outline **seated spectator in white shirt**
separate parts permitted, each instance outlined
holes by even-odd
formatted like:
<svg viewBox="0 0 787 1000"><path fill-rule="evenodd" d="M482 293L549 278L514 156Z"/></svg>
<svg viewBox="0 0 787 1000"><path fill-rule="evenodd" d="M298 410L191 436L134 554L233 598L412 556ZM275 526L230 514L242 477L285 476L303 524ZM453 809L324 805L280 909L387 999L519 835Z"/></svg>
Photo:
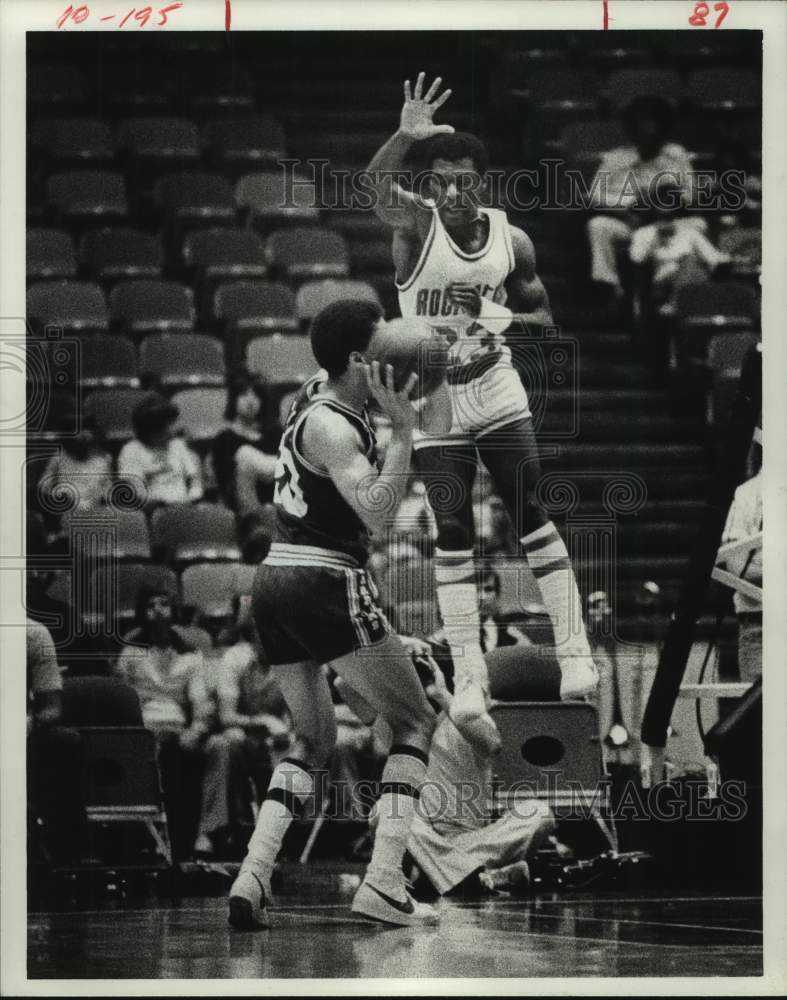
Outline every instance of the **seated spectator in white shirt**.
<svg viewBox="0 0 787 1000"><path fill-rule="evenodd" d="M225 833L229 826L229 793L236 760L234 744L222 734L213 732L215 719L205 680L205 667L202 653L193 649L173 627L173 599L169 593L153 586L141 588L137 611L137 629L128 636L117 662L117 673L136 690L140 700L144 725L156 735L163 786L174 853L179 860L193 853L209 855L214 851L214 838Z"/></svg>
<svg viewBox="0 0 787 1000"><path fill-rule="evenodd" d="M111 458L98 439L94 420L85 417L77 434L65 434L59 440L59 452L50 457L40 478L38 486L39 492L47 507L51 508L59 498L70 495L73 499L60 520L62 529L67 530L68 519L72 513L84 515L101 509L106 502L111 481ZM61 430L70 430L71 418L67 418L62 422Z"/></svg>
<svg viewBox="0 0 787 1000"><path fill-rule="evenodd" d="M692 164L687 150L679 144L667 141L672 111L667 101L654 97L642 97L632 101L623 111L623 122L632 143L604 152L591 187L593 215L588 222L587 229L591 253L591 278L618 299L624 295L619 266L621 255L625 254L633 231L639 220L637 210L648 206L653 185L664 173L685 190L689 189Z"/></svg>
<svg viewBox="0 0 787 1000"><path fill-rule="evenodd" d="M136 438L123 445L118 458L118 472L121 477L128 480L145 498L146 508L151 509L158 505L184 503L200 500L204 494L199 460L181 437L176 436L176 426L179 415L178 407L157 392L152 392L141 401L133 411L132 422Z"/></svg>
<svg viewBox="0 0 787 1000"><path fill-rule="evenodd" d="M730 262L730 258L715 247L703 232L699 231L693 218L682 212L683 203L680 189L667 182L656 189L656 202L653 207L654 221L636 230L631 238L629 253L632 263L647 269L650 300L648 307L661 316L675 316L678 289L684 285L705 282L719 266Z"/></svg>

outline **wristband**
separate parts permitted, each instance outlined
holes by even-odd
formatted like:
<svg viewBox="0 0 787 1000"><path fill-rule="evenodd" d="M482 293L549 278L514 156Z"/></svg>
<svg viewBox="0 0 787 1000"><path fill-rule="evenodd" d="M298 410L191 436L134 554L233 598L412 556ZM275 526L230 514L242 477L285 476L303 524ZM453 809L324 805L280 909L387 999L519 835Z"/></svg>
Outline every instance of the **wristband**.
<svg viewBox="0 0 787 1000"><path fill-rule="evenodd" d="M477 322L490 332L495 334L502 333L512 324L514 313L504 305L495 302L482 296L480 310Z"/></svg>

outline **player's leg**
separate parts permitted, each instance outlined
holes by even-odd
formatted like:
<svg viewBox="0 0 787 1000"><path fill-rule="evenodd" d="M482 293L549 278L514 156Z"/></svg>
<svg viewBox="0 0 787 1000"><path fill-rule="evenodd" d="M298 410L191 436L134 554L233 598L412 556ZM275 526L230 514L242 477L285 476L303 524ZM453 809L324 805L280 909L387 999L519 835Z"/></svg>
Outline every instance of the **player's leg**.
<svg viewBox="0 0 787 1000"><path fill-rule="evenodd" d="M230 923L238 929L250 929L269 925L264 903L270 900L270 881L276 859L289 826L308 800L314 796L314 772L324 766L333 748L336 738L335 715L327 679L322 668L312 660L272 666L272 671L289 709L295 735L290 755L278 764L274 770L238 876L230 892Z"/></svg>
<svg viewBox="0 0 787 1000"><path fill-rule="evenodd" d="M561 670L561 697L565 699L582 697L594 689L598 680L583 622L581 601L568 552L555 526L536 499L535 486L540 476L540 465L532 418L525 417L477 438L478 451L514 524L521 549L537 582L554 630L557 657Z"/></svg>
<svg viewBox="0 0 787 1000"><path fill-rule="evenodd" d="M487 671L480 644L480 620L474 558L475 537L472 492L477 470L478 453L470 442L420 447L415 451L415 466L426 485L428 499L437 523L437 542L435 556L435 574L438 605L454 665L455 702L457 709L478 717L486 711L483 692L488 690Z"/></svg>
<svg viewBox="0 0 787 1000"><path fill-rule="evenodd" d="M353 911L373 919L403 925L437 922L437 915L431 908L415 903L408 894L402 868L402 863L421 785L425 778L429 746L435 723L434 712L429 704L409 655L396 635L390 635L380 642L332 661L330 665L344 682L387 722L393 732L393 743L383 770L377 806L378 824L372 857L363 882L353 902Z"/></svg>

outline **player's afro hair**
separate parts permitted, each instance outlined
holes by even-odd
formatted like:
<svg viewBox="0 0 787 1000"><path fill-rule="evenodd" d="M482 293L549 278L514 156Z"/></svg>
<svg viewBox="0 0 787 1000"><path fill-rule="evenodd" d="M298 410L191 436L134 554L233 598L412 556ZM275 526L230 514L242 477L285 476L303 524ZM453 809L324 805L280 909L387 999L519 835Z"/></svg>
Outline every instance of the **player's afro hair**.
<svg viewBox="0 0 787 1000"><path fill-rule="evenodd" d="M476 136L470 133L462 132L437 134L428 141L424 150L424 163L427 170L431 169L436 159L455 161L466 158L471 159L478 173L483 176L489 168L489 158L487 150L483 142Z"/></svg>
<svg viewBox="0 0 787 1000"><path fill-rule="evenodd" d="M337 378L346 371L350 355L356 351L365 351L382 316L382 309L376 303L360 300L340 300L327 306L314 318L311 328L311 344L313 353L319 365L326 370L331 378Z"/></svg>

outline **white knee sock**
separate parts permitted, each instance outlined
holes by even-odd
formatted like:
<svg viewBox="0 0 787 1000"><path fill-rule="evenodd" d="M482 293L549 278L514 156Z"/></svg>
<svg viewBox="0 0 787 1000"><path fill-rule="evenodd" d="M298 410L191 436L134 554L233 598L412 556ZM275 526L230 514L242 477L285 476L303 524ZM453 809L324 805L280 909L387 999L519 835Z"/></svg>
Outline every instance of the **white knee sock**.
<svg viewBox="0 0 787 1000"><path fill-rule="evenodd" d="M591 656L583 622L581 602L569 556L564 543L551 521L520 540L521 547L540 589L542 599L550 618L555 635L556 655L561 667L571 658Z"/></svg>
<svg viewBox="0 0 787 1000"><path fill-rule="evenodd" d="M273 772L266 797L261 806L255 828L250 839L247 852L242 867L250 870L261 877L269 880L285 835L294 817L308 798L314 794L314 779L305 764L292 758L286 758L278 764Z"/></svg>
<svg viewBox="0 0 787 1000"><path fill-rule="evenodd" d="M484 686L488 686L487 670L480 644L480 620L474 561L472 550L447 551L437 548L435 554L435 572L438 602L445 632L454 664L454 685L457 690L466 679L471 678Z"/></svg>
<svg viewBox="0 0 787 1000"><path fill-rule="evenodd" d="M379 797L376 807L378 819L372 856L366 876L370 884L396 898L404 900L404 882L402 863L420 789L426 775L427 755L416 748L405 745L395 745L391 749L383 771Z"/></svg>

